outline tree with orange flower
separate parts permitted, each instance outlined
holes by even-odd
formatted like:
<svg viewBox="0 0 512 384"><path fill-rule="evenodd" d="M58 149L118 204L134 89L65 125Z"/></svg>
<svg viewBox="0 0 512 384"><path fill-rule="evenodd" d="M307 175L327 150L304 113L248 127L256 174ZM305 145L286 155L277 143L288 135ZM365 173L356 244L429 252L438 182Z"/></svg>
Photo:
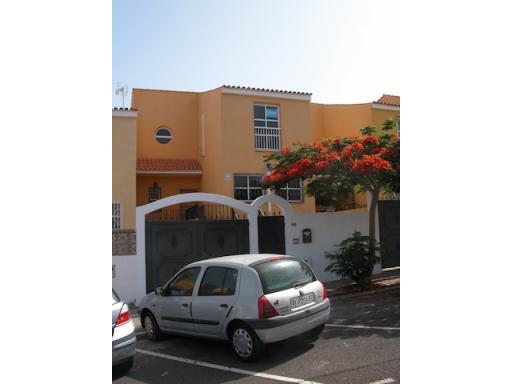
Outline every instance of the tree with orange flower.
<svg viewBox="0 0 512 384"><path fill-rule="evenodd" d="M264 187L277 190L290 181L298 179L304 180L305 192L310 195L334 198L355 189L361 192L369 192L371 199L369 210L369 245L370 253L375 258L375 218L377 203L381 192L392 192L399 193L399 171L400 139L391 132L395 124L392 120L388 120L383 123L380 132L373 125L361 129L362 136L341 138L326 139L314 144L295 144L293 148L285 148L280 152L267 156L264 161L272 163L272 173L263 180Z"/></svg>

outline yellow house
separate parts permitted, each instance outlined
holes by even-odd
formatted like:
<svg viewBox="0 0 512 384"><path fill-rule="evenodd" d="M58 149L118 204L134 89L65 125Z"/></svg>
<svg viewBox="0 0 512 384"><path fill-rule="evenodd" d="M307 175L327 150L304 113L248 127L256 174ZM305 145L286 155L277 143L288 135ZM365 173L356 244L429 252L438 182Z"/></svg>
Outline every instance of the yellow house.
<svg viewBox="0 0 512 384"><path fill-rule="evenodd" d="M136 168L137 126L137 112L129 109L120 109L116 108L112 110L112 223L113 255L135 255L135 218L136 196Z"/></svg>
<svg viewBox="0 0 512 384"><path fill-rule="evenodd" d="M364 104L344 105L312 104L310 93L230 86L224 86L204 92L191 92L139 89L132 89L132 107L136 111L136 164L132 171L136 169L136 205L140 206L161 198L186 192L205 192L219 194L250 202L267 191L261 189L261 179L269 170L264 162L264 156L297 142L311 143L325 137L360 135L359 129L368 125L379 125L386 119L391 118L399 121L399 96L384 95L377 101ZM300 182L294 182L282 189L279 194L290 202L296 212L316 212L315 197L305 196ZM220 215L217 210L207 210L189 205L171 208L156 213L159 218L183 218L188 215ZM363 195L355 199L360 206L367 203ZM125 172L117 169L113 174ZM123 221L129 222L131 218L125 217Z"/></svg>

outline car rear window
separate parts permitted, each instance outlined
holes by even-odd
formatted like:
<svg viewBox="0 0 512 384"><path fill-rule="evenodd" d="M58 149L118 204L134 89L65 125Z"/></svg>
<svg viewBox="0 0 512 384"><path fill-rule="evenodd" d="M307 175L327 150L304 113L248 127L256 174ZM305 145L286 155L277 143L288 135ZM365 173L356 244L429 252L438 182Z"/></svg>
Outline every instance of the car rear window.
<svg viewBox="0 0 512 384"><path fill-rule="evenodd" d="M316 278L308 265L304 261L297 259L284 258L280 259L270 260L254 265L253 267L257 272L260 278L264 294L268 294L307 284L316 280Z"/></svg>

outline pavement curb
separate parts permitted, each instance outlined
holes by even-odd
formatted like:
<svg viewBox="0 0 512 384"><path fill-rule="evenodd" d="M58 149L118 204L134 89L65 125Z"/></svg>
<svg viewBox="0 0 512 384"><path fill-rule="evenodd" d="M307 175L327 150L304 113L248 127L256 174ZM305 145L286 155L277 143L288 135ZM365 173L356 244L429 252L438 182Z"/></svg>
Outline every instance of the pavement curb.
<svg viewBox="0 0 512 384"><path fill-rule="evenodd" d="M385 287L370 291L366 291L351 293L344 294L342 293L329 296L329 299L332 301L339 300L343 298L350 298L368 295L374 295L378 293L397 289L401 288L399 284L393 286Z"/></svg>

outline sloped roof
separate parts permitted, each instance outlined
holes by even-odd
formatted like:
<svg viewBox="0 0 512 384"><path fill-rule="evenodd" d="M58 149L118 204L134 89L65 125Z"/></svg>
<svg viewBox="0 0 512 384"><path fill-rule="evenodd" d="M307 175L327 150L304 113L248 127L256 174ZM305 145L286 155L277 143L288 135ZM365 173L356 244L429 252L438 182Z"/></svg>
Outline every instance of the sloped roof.
<svg viewBox="0 0 512 384"><path fill-rule="evenodd" d="M391 106L400 106L400 96L383 94L378 100L373 103Z"/></svg>
<svg viewBox="0 0 512 384"><path fill-rule="evenodd" d="M137 171L202 171L201 165L199 161L195 159L184 159L162 158L141 158L137 160Z"/></svg>
<svg viewBox="0 0 512 384"><path fill-rule="evenodd" d="M240 86L227 85L223 85L222 87L230 89L234 89L250 91L272 92L276 92L281 93L299 95L312 95L312 93L304 92L293 91L283 90L261 88L259 88Z"/></svg>

